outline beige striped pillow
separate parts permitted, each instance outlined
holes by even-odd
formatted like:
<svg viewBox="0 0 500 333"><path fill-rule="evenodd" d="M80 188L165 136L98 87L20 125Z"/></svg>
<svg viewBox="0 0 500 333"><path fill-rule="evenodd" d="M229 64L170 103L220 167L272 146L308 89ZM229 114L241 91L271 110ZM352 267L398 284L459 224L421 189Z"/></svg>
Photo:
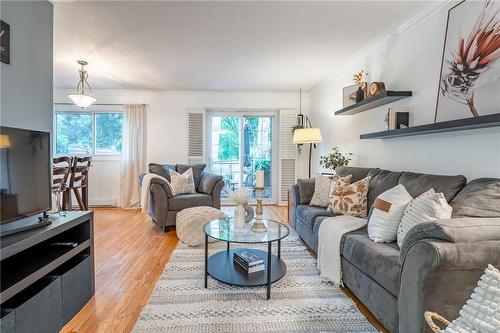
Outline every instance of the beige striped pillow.
<svg viewBox="0 0 500 333"><path fill-rule="evenodd" d="M444 193L436 193L434 189L430 189L413 200L407 205L398 228L397 235L397 243L400 248L402 247L404 239L409 230L416 225L423 222L441 219L447 219L451 218L452 208L447 202L443 194Z"/></svg>

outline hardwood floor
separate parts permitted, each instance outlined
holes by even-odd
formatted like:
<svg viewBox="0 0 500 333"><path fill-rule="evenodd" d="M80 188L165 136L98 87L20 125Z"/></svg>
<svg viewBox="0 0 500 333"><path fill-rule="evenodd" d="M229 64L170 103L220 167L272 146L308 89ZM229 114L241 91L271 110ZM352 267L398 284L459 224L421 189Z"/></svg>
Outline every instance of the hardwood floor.
<svg viewBox="0 0 500 333"><path fill-rule="evenodd" d="M165 234L152 224L149 217L137 210L129 210L114 208L107 209L95 209L94 218L96 292L94 296L80 312L60 331L63 332L130 332L139 316L141 309L146 303L155 285L178 242L175 229ZM286 223L287 211L286 207L270 206L264 206L264 216ZM360 310L378 330L385 331L382 326L352 294L349 290L345 290L348 295L353 298ZM231 212L234 207L222 207L227 212Z"/></svg>

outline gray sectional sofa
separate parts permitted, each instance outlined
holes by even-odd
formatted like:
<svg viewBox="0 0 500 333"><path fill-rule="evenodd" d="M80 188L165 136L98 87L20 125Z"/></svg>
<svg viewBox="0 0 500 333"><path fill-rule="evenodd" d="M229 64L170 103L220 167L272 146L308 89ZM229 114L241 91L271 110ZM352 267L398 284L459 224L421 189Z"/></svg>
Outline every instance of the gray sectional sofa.
<svg viewBox="0 0 500 333"><path fill-rule="evenodd" d="M452 219L435 221L417 225L409 231L401 250L396 243L376 243L369 239L366 228L346 234L341 242L341 263L344 283L390 332L411 333L431 332L424 321L424 311L430 310L452 319L456 318L461 307L470 296L488 263L500 268L500 179L476 179L467 184L465 176L443 176L391 171L373 168L340 167L335 172L340 176L352 175L352 183L367 176L371 177L368 195L368 209L379 194L401 183L414 198L431 188L443 193L454 210ZM327 217L335 215L324 208L308 205L314 192L314 179L300 179L291 191L290 223L305 243L317 252L319 226Z"/></svg>
<svg viewBox="0 0 500 333"><path fill-rule="evenodd" d="M171 227L176 226L176 217L178 212L187 208L201 206L208 206L220 209L221 203L221 192L224 184L222 176L216 175L205 171L206 164L193 164L189 165L181 164L161 164L149 163L149 172L157 174L170 181L169 170L172 169L182 174L190 168L193 168L193 176L195 184L196 193L178 195L174 196L168 185L162 180L158 178L152 180L150 186L151 197L150 204L148 211L154 222L166 232ZM141 182L143 174L138 181Z"/></svg>

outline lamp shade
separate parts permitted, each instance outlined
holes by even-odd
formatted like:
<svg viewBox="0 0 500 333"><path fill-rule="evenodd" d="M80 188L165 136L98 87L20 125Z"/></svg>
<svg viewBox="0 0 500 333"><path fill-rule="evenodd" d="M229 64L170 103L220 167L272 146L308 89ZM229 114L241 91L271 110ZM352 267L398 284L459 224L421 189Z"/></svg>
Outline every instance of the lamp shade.
<svg viewBox="0 0 500 333"><path fill-rule="evenodd" d="M294 132L293 138L293 142L294 144L298 144L317 143L322 141L322 138L321 133L319 128L305 128L301 129L296 129Z"/></svg>
<svg viewBox="0 0 500 333"><path fill-rule="evenodd" d="M96 98L92 96L83 94L68 94L68 96L74 103L76 105L82 108L85 108L89 106L96 101Z"/></svg>

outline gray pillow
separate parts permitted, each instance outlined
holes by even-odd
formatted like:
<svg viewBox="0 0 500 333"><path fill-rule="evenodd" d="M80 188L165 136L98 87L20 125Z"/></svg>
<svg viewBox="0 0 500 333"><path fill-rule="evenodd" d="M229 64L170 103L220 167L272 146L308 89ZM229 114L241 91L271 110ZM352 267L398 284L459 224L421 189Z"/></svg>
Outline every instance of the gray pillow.
<svg viewBox="0 0 500 333"><path fill-rule="evenodd" d="M452 201L451 204L453 208L453 216L486 217L500 217L500 179L490 178L479 178L471 181L458 193Z"/></svg>
<svg viewBox="0 0 500 333"><path fill-rule="evenodd" d="M196 188L197 190L201 180L202 174L206 167L206 164L190 164L192 165L186 164L177 164L177 166L176 171L181 174L182 174L190 168L192 168L195 186L195 190Z"/></svg>
<svg viewBox="0 0 500 333"><path fill-rule="evenodd" d="M176 170L176 166L172 164L162 164L150 163L149 166L149 172L152 173L156 174L166 179L170 182L170 177L169 170Z"/></svg>

